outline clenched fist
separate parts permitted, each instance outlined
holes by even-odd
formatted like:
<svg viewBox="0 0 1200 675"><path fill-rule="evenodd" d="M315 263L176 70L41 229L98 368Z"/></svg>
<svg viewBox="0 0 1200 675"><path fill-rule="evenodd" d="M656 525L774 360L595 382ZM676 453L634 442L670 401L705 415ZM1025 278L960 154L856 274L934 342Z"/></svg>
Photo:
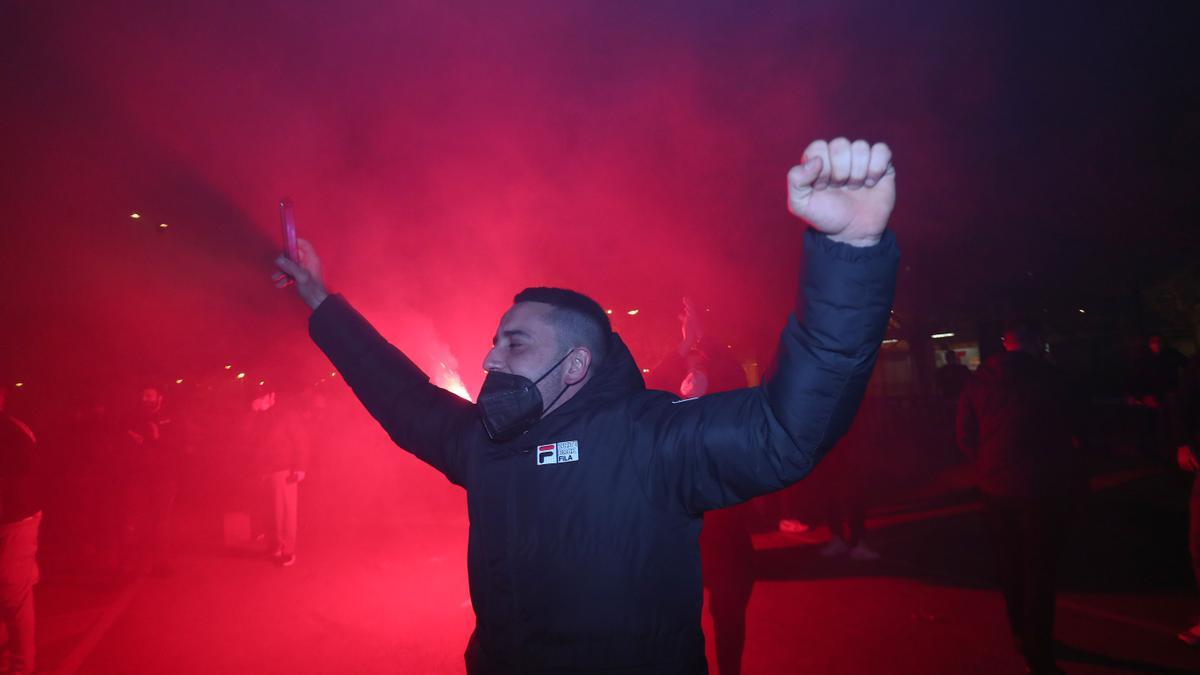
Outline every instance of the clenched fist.
<svg viewBox="0 0 1200 675"><path fill-rule="evenodd" d="M838 138L828 142L821 140L813 141L805 151L803 164L792 168L788 174L788 204L791 212L834 240L857 246L870 246L879 242L895 203L895 174L891 151L885 143L869 144L861 139L851 143L847 138Z"/></svg>

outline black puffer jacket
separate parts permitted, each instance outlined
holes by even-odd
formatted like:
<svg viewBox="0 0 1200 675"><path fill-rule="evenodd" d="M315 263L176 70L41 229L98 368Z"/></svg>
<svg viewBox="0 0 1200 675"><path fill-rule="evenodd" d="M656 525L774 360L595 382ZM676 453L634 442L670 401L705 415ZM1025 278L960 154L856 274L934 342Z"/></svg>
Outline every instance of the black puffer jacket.
<svg viewBox="0 0 1200 675"><path fill-rule="evenodd" d="M775 490L801 479L850 424L874 364L891 307L898 253L892 234L871 248L851 248L810 231L806 236L805 275L797 313L782 332L777 367L762 386L682 401L669 393L645 390L639 368L618 336L613 335L608 356L580 392L513 442L496 444L489 439L472 404L434 386L411 361L389 344L339 296L331 296L311 315L309 332L362 402L398 444L467 489L470 521L468 572L477 625L465 655L470 673L615 673L664 675L706 673L700 618L702 598L698 537L704 512ZM544 446L551 446L557 464L538 464Z"/></svg>

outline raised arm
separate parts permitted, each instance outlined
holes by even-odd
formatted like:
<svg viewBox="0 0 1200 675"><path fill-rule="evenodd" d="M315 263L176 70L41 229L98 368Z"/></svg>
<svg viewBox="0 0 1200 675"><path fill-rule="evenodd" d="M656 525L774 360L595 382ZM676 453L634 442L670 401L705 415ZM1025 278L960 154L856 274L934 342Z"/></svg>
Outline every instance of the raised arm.
<svg viewBox="0 0 1200 675"><path fill-rule="evenodd" d="M320 264L310 244L302 240L299 244L301 260L298 264L282 256L275 261L282 273L294 280L300 297L314 310L309 320L309 332L314 341L330 359L367 410L384 428L395 443L443 473L453 482L460 485L465 483L466 462L460 444L462 435L479 422L474 405L432 384L427 376L399 350L389 343L340 295L330 295L324 287ZM286 277L276 277L277 284L286 285Z"/></svg>
<svg viewBox="0 0 1200 675"><path fill-rule="evenodd" d="M895 179L888 147L838 139L832 142L816 141L807 148L804 163L788 172L789 209L812 226L805 236L805 264L797 306L781 337L776 365L761 386L666 405L648 405L638 412L638 428L649 430L652 446L640 455L647 464L647 486L651 495L676 499L691 513L718 508L787 486L803 477L849 427L865 390L888 322L899 255L893 236L885 231L895 198Z"/></svg>
<svg viewBox="0 0 1200 675"><path fill-rule="evenodd" d="M690 299L685 297L683 301L683 309L680 315L682 339L678 345L666 353L663 358L644 375L647 388L665 391L680 395L680 385L688 373L687 355L698 343L703 334L697 311Z"/></svg>

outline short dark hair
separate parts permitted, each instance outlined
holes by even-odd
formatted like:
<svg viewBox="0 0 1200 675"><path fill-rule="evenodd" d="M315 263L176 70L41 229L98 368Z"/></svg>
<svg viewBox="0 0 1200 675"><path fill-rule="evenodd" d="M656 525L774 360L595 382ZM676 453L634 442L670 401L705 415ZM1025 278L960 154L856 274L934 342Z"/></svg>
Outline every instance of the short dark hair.
<svg viewBox="0 0 1200 675"><path fill-rule="evenodd" d="M537 302L554 306L554 311L550 314L560 345L583 346L590 350L594 364L601 362L607 354L608 343L612 330L608 315L597 302L587 296L572 290L549 287L533 287L525 289L513 297L514 304L524 302Z"/></svg>

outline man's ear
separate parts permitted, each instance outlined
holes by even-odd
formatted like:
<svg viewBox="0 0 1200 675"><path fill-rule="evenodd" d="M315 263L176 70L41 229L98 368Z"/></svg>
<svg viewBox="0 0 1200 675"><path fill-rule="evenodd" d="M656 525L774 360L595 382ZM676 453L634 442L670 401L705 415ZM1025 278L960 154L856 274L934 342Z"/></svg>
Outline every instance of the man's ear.
<svg viewBox="0 0 1200 675"><path fill-rule="evenodd" d="M577 347L566 359L564 371L564 384L571 385L577 384L585 379L590 369L591 359L591 352L585 347Z"/></svg>

